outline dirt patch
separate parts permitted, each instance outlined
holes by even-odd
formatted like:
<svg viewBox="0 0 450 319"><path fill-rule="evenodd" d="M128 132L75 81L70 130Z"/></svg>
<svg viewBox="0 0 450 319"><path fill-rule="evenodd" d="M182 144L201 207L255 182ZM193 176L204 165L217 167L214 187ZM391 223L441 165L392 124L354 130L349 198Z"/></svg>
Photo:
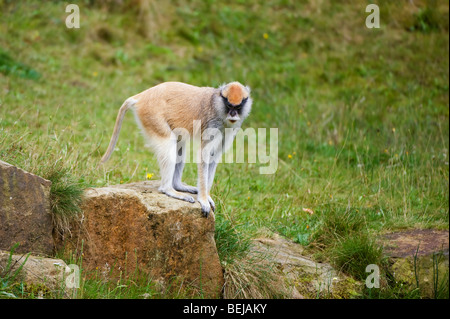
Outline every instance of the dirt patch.
<svg viewBox="0 0 450 319"><path fill-rule="evenodd" d="M415 255L422 256L430 255L436 252L442 252L448 255L449 249L449 230L414 229L406 231L393 233L385 235L382 237L384 244L384 251L388 256L402 258Z"/></svg>

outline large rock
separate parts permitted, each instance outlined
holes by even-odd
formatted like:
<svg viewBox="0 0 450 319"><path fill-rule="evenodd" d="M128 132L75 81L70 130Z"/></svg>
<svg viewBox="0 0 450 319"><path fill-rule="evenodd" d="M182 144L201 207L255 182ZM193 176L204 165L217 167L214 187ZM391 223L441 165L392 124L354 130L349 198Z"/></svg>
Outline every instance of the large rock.
<svg viewBox="0 0 450 319"><path fill-rule="evenodd" d="M413 288L419 287L422 297L427 298L432 298L439 297L438 290L446 285L448 291L449 269L449 230L414 229L406 231L385 234L382 238L385 253L390 257L391 264L390 269L394 278L397 282L401 282Z"/></svg>
<svg viewBox="0 0 450 319"><path fill-rule="evenodd" d="M11 286L15 283L22 283L23 294L32 294L36 297L40 298L69 298L75 296L77 284L73 281L69 283L73 283L70 288L66 286L66 280L71 280L70 276L74 275L72 269L67 266L65 262L60 259L47 258L25 254L11 254L10 252L0 251L0 276L4 282ZM0 297L22 297L9 294ZM77 275L73 278L79 278Z"/></svg>
<svg viewBox="0 0 450 319"><path fill-rule="evenodd" d="M52 217L50 207L50 190L51 182L47 180L4 162L0 160L0 249L6 250L10 250L16 242L20 244L15 252L32 252L35 254L52 255L54 246L52 235Z"/></svg>
<svg viewBox="0 0 450 319"><path fill-rule="evenodd" d="M66 247L79 254L82 248L83 268L107 273L122 272L122 276L132 274L136 268L145 273L150 274L155 281L169 285L176 279L178 284L182 282L184 286L188 286L208 298L220 297L224 279L215 244L214 236L215 226L213 213L207 218L203 218L199 203L194 204L171 198L158 192L159 181L147 181L136 183L85 190L83 206L83 217L71 231L73 237L65 239Z"/></svg>
<svg viewBox="0 0 450 319"><path fill-rule="evenodd" d="M267 256L267 261L275 264L273 276L277 276L282 278L283 286L279 288L287 298L302 299L331 298L344 299L355 297L361 288L362 284L347 276L337 271L330 265L326 263L319 263L305 256L303 247L276 234L272 234L269 238L259 238L254 241L254 250Z"/></svg>

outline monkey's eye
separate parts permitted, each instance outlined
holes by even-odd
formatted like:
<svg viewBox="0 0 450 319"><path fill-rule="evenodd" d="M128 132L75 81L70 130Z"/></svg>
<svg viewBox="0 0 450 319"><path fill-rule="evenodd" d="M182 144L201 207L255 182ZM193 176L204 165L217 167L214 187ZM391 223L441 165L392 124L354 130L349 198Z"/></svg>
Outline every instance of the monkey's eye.
<svg viewBox="0 0 450 319"><path fill-rule="evenodd" d="M241 102L240 107L244 106L248 99L248 97L244 98Z"/></svg>
<svg viewBox="0 0 450 319"><path fill-rule="evenodd" d="M233 106L234 109L238 109L242 108L245 104L247 102L248 98L244 98L239 105Z"/></svg>
<svg viewBox="0 0 450 319"><path fill-rule="evenodd" d="M224 102L224 104L225 104L227 108L234 108L234 106L229 102L227 98L226 98L221 95L220 95L222 98Z"/></svg>
<svg viewBox="0 0 450 319"><path fill-rule="evenodd" d="M230 103L226 97L224 97L220 92L220 96L221 96L223 100L225 105L230 109L239 109L243 107L247 101L248 99L248 97L243 99L239 105L234 105Z"/></svg>
<svg viewBox="0 0 450 319"><path fill-rule="evenodd" d="M231 105L226 97L223 96L221 92L220 95L220 96L223 100L225 105L229 107L230 105L231 107Z"/></svg>

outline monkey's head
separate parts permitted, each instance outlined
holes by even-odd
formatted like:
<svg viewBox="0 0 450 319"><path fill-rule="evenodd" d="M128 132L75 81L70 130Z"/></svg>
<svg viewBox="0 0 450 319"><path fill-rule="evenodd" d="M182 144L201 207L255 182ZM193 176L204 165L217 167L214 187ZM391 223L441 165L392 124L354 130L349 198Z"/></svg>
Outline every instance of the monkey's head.
<svg viewBox="0 0 450 319"><path fill-rule="evenodd" d="M244 86L238 82L232 82L227 84L220 87L221 108L227 122L232 125L238 122L242 122L248 115L250 113L252 101L250 97L250 87Z"/></svg>

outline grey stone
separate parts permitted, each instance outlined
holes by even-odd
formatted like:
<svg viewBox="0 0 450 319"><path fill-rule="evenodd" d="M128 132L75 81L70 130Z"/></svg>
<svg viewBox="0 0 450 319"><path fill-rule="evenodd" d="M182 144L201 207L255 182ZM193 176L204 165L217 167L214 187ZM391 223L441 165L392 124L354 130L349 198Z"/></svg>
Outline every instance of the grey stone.
<svg viewBox="0 0 450 319"><path fill-rule="evenodd" d="M423 298L435 298L437 290L445 284L448 290L449 270L449 230L420 229L410 230L386 234L382 236L382 241L385 253L390 257L390 270L395 280L404 284L413 289L418 287Z"/></svg>
<svg viewBox="0 0 450 319"><path fill-rule="evenodd" d="M32 293L40 298L70 298L76 296L76 287L79 283L75 283L68 288L66 284L66 280L71 279L74 273L63 260L25 254L10 254L10 252L0 251L0 276L3 278L8 278L14 282L21 283L25 294L30 294ZM21 297L17 296L8 295L11 297Z"/></svg>
<svg viewBox="0 0 450 319"><path fill-rule="evenodd" d="M283 279L277 281L285 284L280 289L287 298L298 299L333 298L351 298L357 295L361 287L361 283L337 271L330 265L326 263L320 263L315 261L304 254L304 250L302 246L291 241L276 234L272 234L269 238L259 238L254 241L254 248L257 252L266 254L269 262L276 264L277 275Z"/></svg>
<svg viewBox="0 0 450 319"><path fill-rule="evenodd" d="M0 161L0 249L9 251L16 242L20 244L15 251L24 253L31 252L35 254L50 255L53 253L54 245L52 234L53 226L50 205L50 192L51 182L47 180L2 161Z"/></svg>

